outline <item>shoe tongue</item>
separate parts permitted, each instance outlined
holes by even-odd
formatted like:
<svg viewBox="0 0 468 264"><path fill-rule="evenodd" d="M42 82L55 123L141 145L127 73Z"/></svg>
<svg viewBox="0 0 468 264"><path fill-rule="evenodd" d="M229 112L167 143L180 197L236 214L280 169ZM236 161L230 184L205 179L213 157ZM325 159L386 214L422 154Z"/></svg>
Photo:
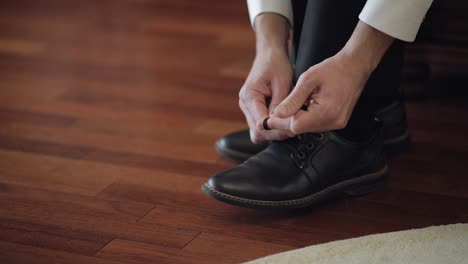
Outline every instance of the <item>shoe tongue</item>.
<svg viewBox="0 0 468 264"><path fill-rule="evenodd" d="M296 136L285 140L283 141L278 141L278 144L282 146L284 148L290 153L297 151L297 149L303 145L307 144L307 142L309 138L309 136L305 134L301 134L300 136Z"/></svg>

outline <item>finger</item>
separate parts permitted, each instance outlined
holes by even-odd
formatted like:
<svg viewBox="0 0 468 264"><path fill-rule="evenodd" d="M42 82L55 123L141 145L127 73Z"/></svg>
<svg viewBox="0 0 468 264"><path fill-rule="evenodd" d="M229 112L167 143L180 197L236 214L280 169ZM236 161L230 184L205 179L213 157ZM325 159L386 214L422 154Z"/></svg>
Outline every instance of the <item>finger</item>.
<svg viewBox="0 0 468 264"><path fill-rule="evenodd" d="M263 131L265 138L270 141L277 140L282 140L295 136L295 134L290 131L282 130L273 130L269 131Z"/></svg>
<svg viewBox="0 0 468 264"><path fill-rule="evenodd" d="M287 80L285 81L277 79L276 79L271 82L272 89L272 96L271 101L269 105L269 113L272 114L277 106L286 98L290 90L291 86L291 80Z"/></svg>
<svg viewBox="0 0 468 264"><path fill-rule="evenodd" d="M259 143L263 140L261 139L260 139L256 133L256 123L253 119L246 106L244 102L240 102L239 105L242 111L243 112L249 127L249 132L251 141L254 143Z"/></svg>
<svg viewBox="0 0 468 264"><path fill-rule="evenodd" d="M283 118L291 117L299 111L304 104L307 104L311 97L312 92L318 87L318 82L314 79L309 79L305 80L300 78L296 86L293 90L276 108L274 114L276 117Z"/></svg>
<svg viewBox="0 0 468 264"><path fill-rule="evenodd" d="M326 111L325 106L313 103L308 106L308 111L301 111L294 115L291 121L291 131L295 133L295 134L299 134L309 132L321 132L331 130L331 127L326 117Z"/></svg>
<svg viewBox="0 0 468 264"><path fill-rule="evenodd" d="M271 127L273 126L277 126L275 123L271 124L270 122L271 118L267 118L267 127L273 130L265 130L264 123L264 121L260 122L257 123L257 129L262 136L266 138L268 140L282 140L295 136L295 134L290 131L289 128L289 120L281 120L280 122L285 123L281 125L284 129L278 129ZM276 122L275 120L272 122Z"/></svg>
<svg viewBox="0 0 468 264"><path fill-rule="evenodd" d="M247 114L245 114L248 120L250 129L250 133L252 142L257 143L267 140L283 140L287 138L291 137L295 134L289 131L265 131L262 126L261 128L256 125L261 122L263 125L263 120L268 117L268 114L265 101L265 98L262 94L252 93L250 97L247 101L245 105Z"/></svg>
<svg viewBox="0 0 468 264"><path fill-rule="evenodd" d="M291 118L282 119L277 117L270 117L267 122L267 124L270 129L279 130L290 131L291 129L290 124L291 126ZM261 129L263 129L263 124L257 124L257 127Z"/></svg>
<svg viewBox="0 0 468 264"><path fill-rule="evenodd" d="M259 120L263 120L264 118L268 117L268 110L266 105L265 96L259 93L253 92L247 100L245 105L248 113L253 120L255 125Z"/></svg>
<svg viewBox="0 0 468 264"><path fill-rule="evenodd" d="M262 121L257 122L256 127L256 132L255 130L256 135L264 140L282 140L291 137L295 136L295 134L290 131L287 127L289 125L284 125L282 126L286 128L284 130L276 129L275 129L269 125L270 121L271 118L267 118ZM272 130L266 130L264 126L264 121L265 120L268 122L267 127L271 129ZM289 122L290 121L285 120L285 122Z"/></svg>
<svg viewBox="0 0 468 264"><path fill-rule="evenodd" d="M263 125L263 121L264 119L258 122L261 125L256 125L256 124L251 115L245 115L250 128L249 133L250 131L250 138L252 142L257 144L265 141L278 140L283 140L293 136L295 135L292 132L288 131L273 131L269 130L269 131L264 130Z"/></svg>

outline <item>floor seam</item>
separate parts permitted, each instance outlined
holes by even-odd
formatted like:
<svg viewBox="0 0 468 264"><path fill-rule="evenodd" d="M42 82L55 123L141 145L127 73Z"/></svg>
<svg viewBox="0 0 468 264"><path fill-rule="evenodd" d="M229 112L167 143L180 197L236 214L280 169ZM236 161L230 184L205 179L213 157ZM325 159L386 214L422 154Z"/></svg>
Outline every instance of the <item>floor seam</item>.
<svg viewBox="0 0 468 264"><path fill-rule="evenodd" d="M197 235L185 244L181 249L182 250L184 250L189 244L203 233L203 232L200 231Z"/></svg>

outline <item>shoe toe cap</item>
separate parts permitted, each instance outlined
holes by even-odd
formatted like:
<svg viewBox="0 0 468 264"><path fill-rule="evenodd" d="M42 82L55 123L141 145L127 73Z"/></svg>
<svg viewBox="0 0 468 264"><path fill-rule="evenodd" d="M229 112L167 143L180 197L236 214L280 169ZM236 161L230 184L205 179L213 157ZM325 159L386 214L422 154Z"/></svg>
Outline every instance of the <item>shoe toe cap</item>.
<svg viewBox="0 0 468 264"><path fill-rule="evenodd" d="M236 171L231 169L231 170L224 171L209 178L208 182L206 184L213 190L227 194L234 195L238 195L243 192L242 176L236 177L237 174Z"/></svg>

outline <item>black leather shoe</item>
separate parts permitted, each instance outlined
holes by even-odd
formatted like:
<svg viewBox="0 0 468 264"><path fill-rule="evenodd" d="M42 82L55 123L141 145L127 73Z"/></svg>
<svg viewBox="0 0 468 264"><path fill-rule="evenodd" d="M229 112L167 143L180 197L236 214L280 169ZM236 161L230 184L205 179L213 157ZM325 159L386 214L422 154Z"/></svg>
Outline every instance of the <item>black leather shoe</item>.
<svg viewBox="0 0 468 264"><path fill-rule="evenodd" d="M378 111L376 115L383 123L384 148L387 154L388 155L393 156L404 152L409 146L410 140L408 130L404 105L400 102L395 102ZM215 144L215 148L219 154L225 157L241 162L246 160L252 156L258 153L267 147L269 142L254 144L250 139L250 135L248 129L243 130L231 133L219 139Z"/></svg>
<svg viewBox="0 0 468 264"><path fill-rule="evenodd" d="M359 143L350 142L331 132L305 134L283 141L275 141L270 144L262 151L241 164L211 177L202 187L202 191L208 195L220 201L239 206L255 208L297 208L306 207L340 194L361 195L370 192L384 184L387 174L387 167L383 152L383 140L380 132L378 132L365 142Z"/></svg>

